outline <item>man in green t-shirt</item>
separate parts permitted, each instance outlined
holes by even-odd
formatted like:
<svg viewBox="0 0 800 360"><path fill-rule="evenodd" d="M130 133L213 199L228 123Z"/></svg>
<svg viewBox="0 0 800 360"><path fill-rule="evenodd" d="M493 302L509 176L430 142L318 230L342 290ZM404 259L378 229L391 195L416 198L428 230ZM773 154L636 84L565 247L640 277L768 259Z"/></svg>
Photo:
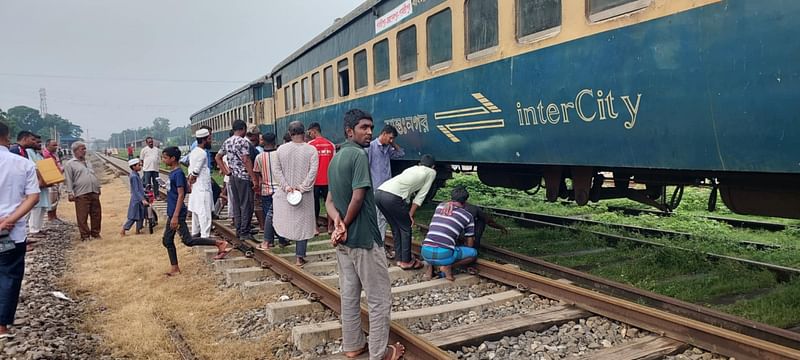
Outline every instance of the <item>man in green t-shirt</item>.
<svg viewBox="0 0 800 360"><path fill-rule="evenodd" d="M341 297L342 343L343 350L348 358L356 357L369 350L370 359L397 359L403 356L404 348L400 343L387 346L390 324L391 298L391 286L383 244L383 238L378 229L368 156L363 147L369 146L372 134L373 124L371 114L354 108L344 115L344 129L347 140L336 153L328 167L329 192L326 201L326 211L335 225L331 238L332 244L337 247L336 253L339 270L339 285ZM365 339L361 326L360 304L362 288L366 294L369 311L369 342Z"/></svg>

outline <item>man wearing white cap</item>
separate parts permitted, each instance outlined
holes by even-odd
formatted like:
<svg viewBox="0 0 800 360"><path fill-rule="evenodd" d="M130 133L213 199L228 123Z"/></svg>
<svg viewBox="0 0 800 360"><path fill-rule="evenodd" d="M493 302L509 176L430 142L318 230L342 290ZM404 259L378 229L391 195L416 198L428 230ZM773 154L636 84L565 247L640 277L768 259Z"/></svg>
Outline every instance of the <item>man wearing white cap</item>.
<svg viewBox="0 0 800 360"><path fill-rule="evenodd" d="M191 232L193 237L209 238L211 228L213 204L213 198L210 173L206 149L210 149L213 140L210 131L202 127L194 133L197 141L197 145L189 154L188 180L190 185L191 193L188 204L188 210L192 212Z"/></svg>
<svg viewBox="0 0 800 360"><path fill-rule="evenodd" d="M129 166L132 171L129 176L130 188L131 195L128 209L127 218L120 233L120 236L126 236L126 231L130 230L134 223L136 223L136 234L140 234L143 226L146 210L148 203L146 199L143 184L139 174L142 168L142 164L141 160L137 158L133 158L128 161Z"/></svg>

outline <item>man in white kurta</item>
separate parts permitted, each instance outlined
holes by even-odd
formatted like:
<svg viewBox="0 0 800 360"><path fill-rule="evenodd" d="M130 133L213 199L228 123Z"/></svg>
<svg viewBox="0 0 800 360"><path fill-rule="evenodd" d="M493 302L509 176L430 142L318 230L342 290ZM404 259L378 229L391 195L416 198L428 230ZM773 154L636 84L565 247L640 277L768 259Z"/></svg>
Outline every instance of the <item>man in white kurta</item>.
<svg viewBox="0 0 800 360"><path fill-rule="evenodd" d="M209 238L211 228L213 204L213 196L212 192L210 172L207 155L205 149L211 147L212 139L210 132L206 129L201 129L195 132L198 145L189 153L189 181L191 185L191 193L188 204L188 210L192 212L191 233L196 237Z"/></svg>

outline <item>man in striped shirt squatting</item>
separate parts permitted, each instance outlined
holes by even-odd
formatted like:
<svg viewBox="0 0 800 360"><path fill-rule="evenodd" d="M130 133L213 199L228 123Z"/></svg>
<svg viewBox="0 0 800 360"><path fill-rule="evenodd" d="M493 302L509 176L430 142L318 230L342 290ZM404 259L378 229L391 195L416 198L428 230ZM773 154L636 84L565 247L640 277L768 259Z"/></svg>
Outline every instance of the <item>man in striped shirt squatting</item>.
<svg viewBox="0 0 800 360"><path fill-rule="evenodd" d="M451 192L451 203L441 203L436 209L430 223L429 230L423 243L421 252L422 256L427 263L424 278L429 280L432 276L433 266L438 266L448 280L453 281L452 266L462 266L474 262L477 257L477 251L474 247L475 223L473 216L463 208L469 195L466 189L458 187ZM457 240L462 233L466 240L466 246L457 246ZM450 206L452 206L452 211L448 211Z"/></svg>

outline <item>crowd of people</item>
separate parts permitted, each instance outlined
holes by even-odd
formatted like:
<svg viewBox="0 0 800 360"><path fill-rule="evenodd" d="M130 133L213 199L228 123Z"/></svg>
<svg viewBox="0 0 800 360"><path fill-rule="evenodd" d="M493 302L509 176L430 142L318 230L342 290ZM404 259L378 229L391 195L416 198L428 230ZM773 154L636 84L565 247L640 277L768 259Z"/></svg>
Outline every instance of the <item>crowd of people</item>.
<svg viewBox="0 0 800 360"><path fill-rule="evenodd" d="M481 234L487 225L506 231L477 207L468 203L469 193L462 186L452 190L451 201L441 203L436 209L423 243L420 260L412 255L411 242L415 214L428 195L436 177L436 161L432 155L422 155L418 164L392 176L391 160L404 158L405 153L396 141L397 129L387 124L373 140L373 119L369 113L354 108L344 115L345 142L337 145L325 138L320 123L304 124L298 121L291 122L280 146L274 133L261 133L258 127L236 120L216 156L212 158L213 130L208 127L197 129L190 153L182 157L177 147L158 148L150 136L136 158L128 147L130 196L127 218L119 234L123 236L136 224L136 233L141 233L147 209L155 199L148 198L147 191L159 189L158 172L162 162L170 171L166 198L167 210L163 241L171 266L166 275L173 276L180 273L174 240L177 233L186 246L206 245L218 247L217 259L223 259L230 250L226 242L211 235L211 223L225 205L239 239L260 242L259 249L266 251L275 246L295 245L295 264L305 266L308 241L320 234L319 214L324 205L331 244L336 248L342 304L343 350L348 358L369 352L371 358L399 359L405 350L401 344L388 344L391 302L391 284L388 272L389 260L395 259L398 267L407 270L424 268L427 279L437 273L453 281L453 266L467 265L476 259ZM23 130L11 146L7 126L0 122L0 167L13 170L1 172L0 187L11 190L0 195L0 336L8 333L7 325L12 323L20 286L26 248L41 236L44 213L52 221L59 222L55 209L61 189L74 204L81 240L100 238L101 216L100 183L86 157L86 144L76 141L71 147L74 157L62 166L55 141L47 140L43 149L40 136ZM42 183L36 171L36 161L52 156L65 176L63 189ZM362 289L366 294L370 326L369 339L361 331L360 308ZM386 251L384 243L387 225L391 225L395 252ZM224 177L222 188L210 177L215 165ZM181 167L181 162L188 167L187 175ZM191 211L191 226L186 222ZM251 223L254 214L258 224Z"/></svg>
<svg viewBox="0 0 800 360"><path fill-rule="evenodd" d="M188 157L190 199L188 208L192 213L192 232L185 231L184 244L212 244L208 240L211 219L219 216L221 206L214 200L217 196L228 206L230 219L240 240L257 241L259 250L269 251L274 246L295 245L295 264L305 266L308 241L320 233L319 213L325 205L331 242L336 248L342 304L343 348L347 357L355 357L368 351L372 358L399 358L405 350L401 344L388 344L391 302L391 284L388 273L389 259L395 259L398 266L406 270L425 268L428 279L436 273L454 281L452 266L468 265L477 258L476 244L486 225L506 230L474 206L467 203L468 193L464 188L453 189L450 201L438 205L422 248L422 259L414 258L410 249L415 214L429 193L436 177L434 156L422 155L418 164L392 176L391 160L404 158L404 150L396 143L397 129L387 124L373 141L373 122L370 114L355 108L344 115L345 142L337 145L325 138L320 123L304 124L298 121L289 123L280 145L276 133L261 133L258 127L237 119L214 159L210 159L211 129L205 126L196 132L196 144ZM181 200L185 185L180 177L181 171L177 166L170 176L170 192L177 187L178 195L168 197L168 217L183 219L171 199ZM368 340L361 331L360 306L362 289L366 294L369 311L370 332ZM210 189L217 184L208 176L215 163L225 177L219 195ZM384 243L387 225L391 225L395 245L393 253L387 252ZM166 230L164 243L171 253L173 230ZM162 158L170 165L175 157L166 149ZM139 196L131 196L131 206L137 206ZM220 256L224 256L224 248L220 246ZM263 232L263 237L256 239L258 232ZM252 224L253 214L259 223Z"/></svg>
<svg viewBox="0 0 800 360"><path fill-rule="evenodd" d="M42 140L42 136L26 130L20 131L16 136L16 141L12 144L9 126L0 121L0 170L0 207L0 338L14 337L7 327L14 322L25 266L25 253L36 250L36 243L44 239L47 231L44 227L45 219L52 224L65 224L58 216L57 209L63 191L75 206L76 218L81 240L99 239L101 222L100 183L91 165L86 159L86 144L78 140L71 144L72 159L62 163L62 156L68 152L59 148L59 143L54 139ZM91 228L88 224L91 217Z"/></svg>

